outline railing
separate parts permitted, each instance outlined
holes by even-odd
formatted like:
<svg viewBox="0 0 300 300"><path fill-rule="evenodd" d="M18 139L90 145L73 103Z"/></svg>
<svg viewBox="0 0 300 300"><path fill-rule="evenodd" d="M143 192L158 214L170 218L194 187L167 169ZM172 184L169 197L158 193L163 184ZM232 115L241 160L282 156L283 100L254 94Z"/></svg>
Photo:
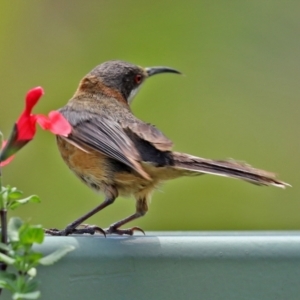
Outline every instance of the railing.
<svg viewBox="0 0 300 300"><path fill-rule="evenodd" d="M51 267L39 268L38 273L41 283L42 299L61 300L82 300L105 299L103 300L167 299L238 300L300 300L300 232L276 232L151 232L144 236L123 237L115 236L104 237L96 236L47 237L43 245L35 248L45 253L50 253L62 244L70 244L78 248Z"/></svg>

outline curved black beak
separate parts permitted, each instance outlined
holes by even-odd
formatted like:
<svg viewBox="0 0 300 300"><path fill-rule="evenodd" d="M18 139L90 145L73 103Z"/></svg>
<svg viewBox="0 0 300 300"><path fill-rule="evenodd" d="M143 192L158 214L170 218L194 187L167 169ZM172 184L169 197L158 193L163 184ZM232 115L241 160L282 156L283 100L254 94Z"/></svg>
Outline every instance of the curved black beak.
<svg viewBox="0 0 300 300"><path fill-rule="evenodd" d="M181 72L177 70L167 67L159 66L158 66L156 67L149 67L145 68L145 70L147 74L149 77L156 74L163 73L172 73L181 74Z"/></svg>

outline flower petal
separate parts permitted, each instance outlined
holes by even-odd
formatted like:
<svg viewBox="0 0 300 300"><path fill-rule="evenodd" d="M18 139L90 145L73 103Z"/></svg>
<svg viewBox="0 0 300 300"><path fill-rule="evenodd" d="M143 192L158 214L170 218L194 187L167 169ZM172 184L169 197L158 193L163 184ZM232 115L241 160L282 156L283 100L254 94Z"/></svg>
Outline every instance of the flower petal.
<svg viewBox="0 0 300 300"><path fill-rule="evenodd" d="M42 129L46 130L50 130L51 126L51 124L50 120L47 116L40 114L39 115L35 115L36 119L36 121L40 126Z"/></svg>
<svg viewBox="0 0 300 300"><path fill-rule="evenodd" d="M26 106L24 112L26 112L27 115L30 115L33 108L44 93L42 87L35 87L27 92L26 97Z"/></svg>
<svg viewBox="0 0 300 300"><path fill-rule="evenodd" d="M35 134L36 130L35 126L36 122L36 118L35 116L31 114L31 112L33 108L44 93L43 89L40 87L35 87L27 92L26 96L25 107L24 111L23 111L18 120L16 123L17 123L17 141L28 141L32 140Z"/></svg>
<svg viewBox="0 0 300 300"><path fill-rule="evenodd" d="M69 123L60 112L56 111L51 111L49 114L49 118L43 115L36 115L37 119L36 119L38 123L44 130L48 130L54 134L58 135L67 136L71 133L72 128L70 124Z"/></svg>
<svg viewBox="0 0 300 300"><path fill-rule="evenodd" d="M71 126L64 116L57 111L51 111L48 117L43 115L36 115L31 112L34 106L38 101L44 92L41 87L37 87L32 89L27 93L26 98L26 103L25 108L13 128L9 139L5 147L3 143L4 149L0 153L0 166L6 165L13 159L12 155L14 154L30 141L32 140L36 132L36 121L44 129L49 131L57 135L68 136L72 130Z"/></svg>
<svg viewBox="0 0 300 300"><path fill-rule="evenodd" d="M67 136L71 133L72 129L72 128L68 121L67 120L60 112L56 111L51 111L49 114L49 116L52 126L51 132L58 135Z"/></svg>
<svg viewBox="0 0 300 300"><path fill-rule="evenodd" d="M16 124L17 126L17 141L28 141L32 140L36 132L36 128L35 123L36 125L36 119L35 115L29 115L29 116L25 113L23 112L19 118Z"/></svg>

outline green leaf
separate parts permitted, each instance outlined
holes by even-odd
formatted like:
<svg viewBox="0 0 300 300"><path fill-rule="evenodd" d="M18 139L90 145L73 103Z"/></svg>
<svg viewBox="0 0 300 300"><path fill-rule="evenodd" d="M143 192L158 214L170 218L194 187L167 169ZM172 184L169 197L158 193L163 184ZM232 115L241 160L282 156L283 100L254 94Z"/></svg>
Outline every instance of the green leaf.
<svg viewBox="0 0 300 300"><path fill-rule="evenodd" d="M10 199L17 199L21 197L23 193L22 191L16 190L14 191L12 191L8 193L9 200Z"/></svg>
<svg viewBox="0 0 300 300"><path fill-rule="evenodd" d="M2 187L0 192L0 196L1 195L8 190L7 189L7 188L3 186Z"/></svg>
<svg viewBox="0 0 300 300"><path fill-rule="evenodd" d="M0 250L9 251L11 250L11 247L3 243L0 243Z"/></svg>
<svg viewBox="0 0 300 300"><path fill-rule="evenodd" d="M7 254L0 253L0 261L4 262L6 264L10 265L14 264L16 260L6 255Z"/></svg>
<svg viewBox="0 0 300 300"><path fill-rule="evenodd" d="M23 224L19 230L19 238L22 244L31 244L36 243L40 244L43 242L44 238L44 231L41 225L35 225Z"/></svg>
<svg viewBox="0 0 300 300"><path fill-rule="evenodd" d="M5 272L7 271L0 271L0 288L5 288L10 290L13 291L15 286L16 274Z"/></svg>
<svg viewBox="0 0 300 300"><path fill-rule="evenodd" d="M34 291L36 292L24 293L14 293L12 298L13 300L28 299L37 299L39 298L41 294L40 291Z"/></svg>
<svg viewBox="0 0 300 300"><path fill-rule="evenodd" d="M23 292L26 293L30 293L36 291L39 285L39 282L35 280L29 279L31 280L27 281L25 289Z"/></svg>
<svg viewBox="0 0 300 300"><path fill-rule="evenodd" d="M8 205L8 208L12 210L14 210L18 207L22 205L23 204L16 202L18 201L12 201L14 202L10 202Z"/></svg>
<svg viewBox="0 0 300 300"><path fill-rule="evenodd" d="M35 195L31 195L31 196L21 199L13 201L9 206L9 208L13 210L20 206L20 205L30 203L39 203L41 202L39 197Z"/></svg>
<svg viewBox="0 0 300 300"><path fill-rule="evenodd" d="M12 282L10 282L4 281L0 279L0 289L7 289L11 291L14 291L13 287L11 285Z"/></svg>
<svg viewBox="0 0 300 300"><path fill-rule="evenodd" d="M11 217L8 223L8 236L10 241L15 242L19 241L19 230L21 227L23 223L23 222L20 218L16 217Z"/></svg>
<svg viewBox="0 0 300 300"><path fill-rule="evenodd" d="M0 280L15 280L16 278L16 274L7 272L5 271L0 271Z"/></svg>
<svg viewBox="0 0 300 300"><path fill-rule="evenodd" d="M41 202L39 197L36 195L31 195L31 196L21 199L20 199L16 201L22 204L28 203L29 202L33 203L37 203Z"/></svg>
<svg viewBox="0 0 300 300"><path fill-rule="evenodd" d="M1 192L1 209L4 209L2 208L6 209L7 207L7 200L8 194L7 190L5 190Z"/></svg>
<svg viewBox="0 0 300 300"><path fill-rule="evenodd" d="M60 259L64 256L69 252L74 250L75 248L75 247L71 245L67 245L58 249L52 253L40 259L39 263L42 265L50 265L54 263Z"/></svg>
<svg viewBox="0 0 300 300"><path fill-rule="evenodd" d="M36 252L31 252L26 255L26 261L27 261L29 265L34 266L38 264L40 259L43 257L42 253Z"/></svg>

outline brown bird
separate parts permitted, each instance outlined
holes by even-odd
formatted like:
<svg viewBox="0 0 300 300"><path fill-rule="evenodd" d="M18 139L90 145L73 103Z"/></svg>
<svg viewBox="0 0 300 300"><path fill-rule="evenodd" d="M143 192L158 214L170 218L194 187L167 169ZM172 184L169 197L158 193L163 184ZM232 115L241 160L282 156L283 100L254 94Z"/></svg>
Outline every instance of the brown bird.
<svg viewBox="0 0 300 300"><path fill-rule="evenodd" d="M95 208L67 226L64 230L50 229L45 232L54 235L68 235L72 233L88 233L92 234L98 231L105 233L125 234L132 235L136 230L144 232L138 227L126 229L120 229L121 226L146 214L152 192L164 181L184 176L191 176L205 174L210 174L241 179L259 185L271 185L284 188L287 184L276 179L273 173L253 168L249 165L231 160L212 160L172 151L172 141L154 126L144 122L135 117L130 108L130 103L139 89L147 78L156 74L165 73L181 73L177 70L166 67L158 67L144 68L122 61L108 61L96 67L82 79L76 92L69 102L60 111L72 126L72 133L67 137L57 136L57 144L62 157L68 166L84 183L97 192L102 192L105 196L105 200ZM135 213L124 219L113 224L105 231L98 227L86 225L82 228L76 228L90 217L115 201L118 196L133 196L136 200L136 209Z"/></svg>

